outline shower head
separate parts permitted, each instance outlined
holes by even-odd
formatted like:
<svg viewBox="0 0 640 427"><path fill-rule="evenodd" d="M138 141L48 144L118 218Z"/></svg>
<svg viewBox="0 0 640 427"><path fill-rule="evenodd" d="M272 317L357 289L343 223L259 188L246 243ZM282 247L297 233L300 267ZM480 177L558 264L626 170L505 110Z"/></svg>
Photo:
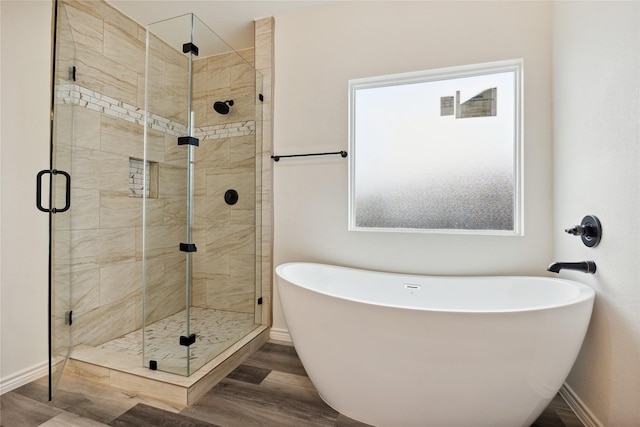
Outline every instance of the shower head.
<svg viewBox="0 0 640 427"><path fill-rule="evenodd" d="M218 113L221 114L225 115L229 113L230 109L229 107L234 105L234 101L232 100L228 100L223 102L219 101L216 101L213 105L214 110Z"/></svg>

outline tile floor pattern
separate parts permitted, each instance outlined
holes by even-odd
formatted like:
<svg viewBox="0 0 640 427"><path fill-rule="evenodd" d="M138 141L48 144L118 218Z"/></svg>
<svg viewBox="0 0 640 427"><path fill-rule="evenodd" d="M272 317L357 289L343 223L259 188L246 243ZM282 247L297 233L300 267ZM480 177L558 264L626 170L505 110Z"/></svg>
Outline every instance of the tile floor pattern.
<svg viewBox="0 0 640 427"><path fill-rule="evenodd" d="M366 425L341 415L326 405L318 395L302 367L293 347L269 341L257 352L211 390L199 401L191 407L183 408L173 407L165 403L134 397L124 392L93 383L64 376L59 390L53 402L47 402L47 381L46 377L23 386L0 397L0 426L5 427L175 427L243 427L257 426L274 427L307 427L322 426L345 427L366 427ZM558 395L532 427L584 427L563 400Z"/></svg>
<svg viewBox="0 0 640 427"><path fill-rule="evenodd" d="M189 333L195 333L197 337L196 342L189 347L181 346L178 338L182 335L187 335L186 323L187 315L185 310L151 324L145 328L147 349L145 353L148 359L156 360L160 370L186 375L187 365L186 361L188 352L192 371L197 370L224 350L258 326L254 321L254 314L241 313L195 307L191 307L189 315L191 319ZM142 328L124 336L110 341L97 347L121 352L134 356L142 356Z"/></svg>

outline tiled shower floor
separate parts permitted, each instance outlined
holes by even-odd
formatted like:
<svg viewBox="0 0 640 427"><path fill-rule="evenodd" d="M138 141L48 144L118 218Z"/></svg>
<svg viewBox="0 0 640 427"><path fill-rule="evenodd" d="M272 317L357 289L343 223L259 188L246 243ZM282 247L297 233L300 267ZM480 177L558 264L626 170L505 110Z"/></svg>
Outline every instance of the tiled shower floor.
<svg viewBox="0 0 640 427"><path fill-rule="evenodd" d="M240 313L195 307L190 307L190 314L191 320L189 333L196 334L196 342L188 348L179 344L180 336L187 336L187 315L185 310L156 322L146 327L146 341L147 347L144 353L145 364L150 360L156 360L159 370L183 375L187 375L187 357L190 365L190 371L194 372L238 340L260 325L255 324L253 314ZM115 351L129 355L143 357L143 331L140 329L96 347L100 349Z"/></svg>

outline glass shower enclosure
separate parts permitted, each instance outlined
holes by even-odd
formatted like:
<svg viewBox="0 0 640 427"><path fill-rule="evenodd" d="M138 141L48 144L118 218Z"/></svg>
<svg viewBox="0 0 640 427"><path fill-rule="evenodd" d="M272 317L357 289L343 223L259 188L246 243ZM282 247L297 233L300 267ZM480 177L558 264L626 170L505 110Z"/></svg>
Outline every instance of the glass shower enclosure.
<svg viewBox="0 0 640 427"><path fill-rule="evenodd" d="M37 174L37 208L49 215L49 334L50 400L70 358L102 367L107 359L112 370L136 365L187 376L206 365L212 369L246 337L261 327L261 223L262 79L253 66L253 48L237 53L192 14L148 25L146 29L103 2L84 3L73 0L56 0L53 5L55 23L52 76L50 164Z"/></svg>
<svg viewBox="0 0 640 427"><path fill-rule="evenodd" d="M143 201L142 255L143 259L143 359L145 367L187 376L200 368L261 324L260 249L260 202L262 79L252 64L253 52L237 53L192 13L147 26L146 55L144 159L130 159L134 191Z"/></svg>

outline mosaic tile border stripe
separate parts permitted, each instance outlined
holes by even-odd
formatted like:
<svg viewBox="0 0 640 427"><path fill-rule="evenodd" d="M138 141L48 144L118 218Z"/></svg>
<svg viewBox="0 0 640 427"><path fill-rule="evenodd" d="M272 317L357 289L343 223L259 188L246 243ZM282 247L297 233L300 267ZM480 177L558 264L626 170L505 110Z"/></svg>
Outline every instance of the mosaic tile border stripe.
<svg viewBox="0 0 640 427"><path fill-rule="evenodd" d="M194 132L195 136L205 140L232 137L252 135L255 134L255 121L246 121L244 122L239 122L203 127L195 127Z"/></svg>
<svg viewBox="0 0 640 427"><path fill-rule="evenodd" d="M109 115L117 118L144 126L144 120L145 110L75 84L57 84L55 99L56 104L72 104ZM194 136L198 138L207 140L250 135L255 134L255 121L243 121L204 127L195 127ZM187 126L150 112L147 118L149 128L177 137L187 135Z"/></svg>

